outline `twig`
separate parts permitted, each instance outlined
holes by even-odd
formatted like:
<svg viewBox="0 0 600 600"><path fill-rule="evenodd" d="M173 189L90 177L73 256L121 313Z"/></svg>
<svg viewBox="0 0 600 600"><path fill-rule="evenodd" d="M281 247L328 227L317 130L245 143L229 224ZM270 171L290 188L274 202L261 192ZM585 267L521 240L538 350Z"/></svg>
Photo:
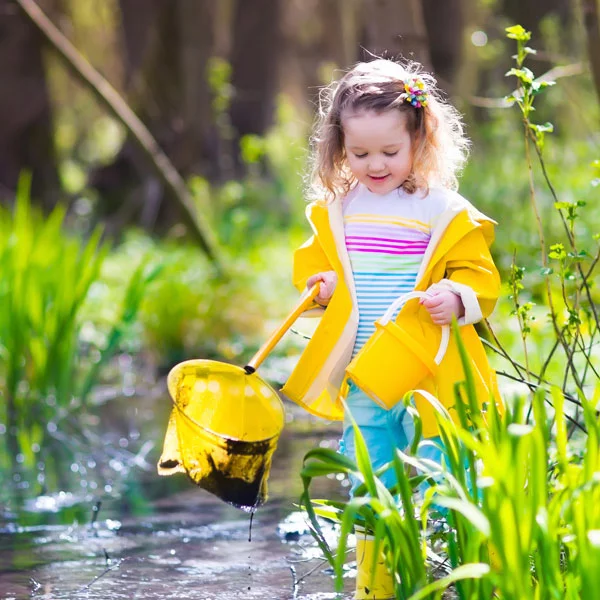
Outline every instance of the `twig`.
<svg viewBox="0 0 600 600"><path fill-rule="evenodd" d="M319 559L319 561L316 566L313 567L306 572L301 577L297 578L297 582L300 583L305 579L314 573L317 569L321 568L324 564L328 562L327 559Z"/></svg>
<svg viewBox="0 0 600 600"><path fill-rule="evenodd" d="M576 63L569 65L555 67L543 74L535 80L536 82L551 81L564 77L568 77L583 74L585 71L583 63ZM468 96L467 99L472 105L484 108L511 108L514 104L505 98L493 98L477 96ZM519 90L514 90L509 96L519 97Z"/></svg>
<svg viewBox="0 0 600 600"><path fill-rule="evenodd" d="M538 143L537 144L534 136L530 133L542 172L545 181L550 191L555 203L559 202L558 196L548 174L541 150ZM599 318L591 293L590 286L587 280L592 271L588 271L587 276L583 271L583 267L578 260L576 267L582 280L582 283L585 290L590 307L594 315L596 322L600 322ZM560 209L559 214L572 249L576 252L574 233L570 230L563 213Z"/></svg>
<svg viewBox="0 0 600 600"><path fill-rule="evenodd" d="M497 371L498 375L506 377L514 381L520 382L529 387L531 391L535 391L537 389L544 389L547 393L547 390L541 386L532 382L523 380L507 373L501 371ZM586 427L580 423L576 419L565 413L564 415L565 419L571 423L575 427L579 428L583 433L587 433ZM544 400L549 406L553 406L552 402L545 397L544 396ZM571 401L579 407L581 404L573 399ZM598 414L598 411L595 412Z"/></svg>
<svg viewBox="0 0 600 600"><path fill-rule="evenodd" d="M480 338L481 342L489 348L509 361L519 376L513 376L505 372L497 371L498 374L527 385L533 391L541 387L541 383L548 385L552 384L535 373L530 374L537 379L539 383L537 384L524 378L521 372L522 366L506 354L504 350L497 347L484 338ZM566 400L578 406L581 406L581 402L571 394L563 391L563 394Z"/></svg>
<svg viewBox="0 0 600 600"><path fill-rule="evenodd" d="M89 583L82 587L80 591L84 591L90 589L92 585L98 581L101 578L111 571L119 568L122 563L128 557L124 557L116 561L114 565L109 566L101 573L97 576ZM105 558L107 563L110 563L111 559L109 558L108 554L104 548Z"/></svg>
<svg viewBox="0 0 600 600"><path fill-rule="evenodd" d="M94 529L102 503L102 501L97 501L93 507L92 512L92 518L90 524L90 528Z"/></svg>
<svg viewBox="0 0 600 600"><path fill-rule="evenodd" d="M299 583L296 574L296 570L294 566L293 565L289 565L290 570L292 575L292 592L293 592L292 596L292 600L296 600L297 598L298 591L299 587Z"/></svg>

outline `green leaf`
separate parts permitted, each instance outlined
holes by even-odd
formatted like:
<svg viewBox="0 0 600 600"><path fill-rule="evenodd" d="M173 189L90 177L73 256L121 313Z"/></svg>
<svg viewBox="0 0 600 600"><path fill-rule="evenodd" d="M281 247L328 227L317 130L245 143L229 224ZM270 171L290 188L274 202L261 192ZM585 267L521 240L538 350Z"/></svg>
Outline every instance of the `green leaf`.
<svg viewBox="0 0 600 600"><path fill-rule="evenodd" d="M562 243L558 243L550 246L550 250L548 254L549 258L557 260L564 260L567 256L566 252Z"/></svg>
<svg viewBox="0 0 600 600"><path fill-rule="evenodd" d="M539 94L542 91L546 88L550 86L555 85L555 81L533 81L531 86L532 92L535 95Z"/></svg>
<svg viewBox="0 0 600 600"><path fill-rule="evenodd" d="M259 162L264 156L266 151L265 140L259 136L252 134L247 134L240 139L240 151L242 159L246 164L254 164Z"/></svg>
<svg viewBox="0 0 600 600"><path fill-rule="evenodd" d="M512 39L519 41L527 41L531 38L531 33L526 30L520 25L515 25L510 27L504 28L507 33L507 38Z"/></svg>
<svg viewBox="0 0 600 600"><path fill-rule="evenodd" d="M534 124L530 123L529 125L531 129L539 133L551 133L554 131L554 127L552 123L548 122L544 123L546 124Z"/></svg>
<svg viewBox="0 0 600 600"><path fill-rule="evenodd" d="M486 516L476 505L464 500L456 498L437 495L434 501L438 505L460 513L479 531L487 538L491 535L490 522Z"/></svg>
<svg viewBox="0 0 600 600"><path fill-rule="evenodd" d="M490 565L483 563L469 563L456 568L447 576L431 583L421 589L410 597L409 600L424 600L431 597L432 594L443 591L453 584L459 581L469 579L481 579L490 573Z"/></svg>
<svg viewBox="0 0 600 600"><path fill-rule="evenodd" d="M512 67L504 76L515 76L527 87L531 86L534 78L533 72L529 69L525 67L519 69Z"/></svg>

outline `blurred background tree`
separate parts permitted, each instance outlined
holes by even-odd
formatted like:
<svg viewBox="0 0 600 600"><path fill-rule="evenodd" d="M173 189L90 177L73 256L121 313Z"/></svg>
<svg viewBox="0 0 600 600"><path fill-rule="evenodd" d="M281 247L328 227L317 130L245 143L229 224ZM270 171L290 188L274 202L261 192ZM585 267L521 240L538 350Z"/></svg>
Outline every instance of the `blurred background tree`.
<svg viewBox="0 0 600 600"><path fill-rule="evenodd" d="M277 102L282 95L288 97L306 126L310 121L317 86L332 79L332 67L343 68L372 54L415 58L434 70L443 86L478 124L490 116L474 107L470 97L502 96L506 91L503 27L519 22L534 33L540 73L554 66L590 62L592 69L580 69L586 79L597 69L597 0L451 0L441 3L430 0L177 0L41 0L37 3L83 55L118 91L145 124L180 173L187 178L197 174L215 184L245 177L249 168L239 148L245 136L264 136L275 123ZM114 233L132 223L163 232L180 220L176 208L152 168L121 125L108 118L89 92L69 76L56 53L49 52L42 35L13 0L0 0L0 75L2 84L0 134L0 193L4 202L13 202L18 176L24 168L33 171L33 200L49 209L60 197L73 200L83 191L93 204L95 218L106 222ZM261 159L263 176L269 177L269 166Z"/></svg>
<svg viewBox="0 0 600 600"><path fill-rule="evenodd" d="M559 179L562 197L568 201L581 189L587 195L593 176L589 164L598 156L599 72L598 0L213 0L0 0L0 201L12 207L20 173L30 171L32 203L46 213L59 202L67 208L66 226L85 238L97 225L116 242L114 257L128 274L143 251L170 265L141 307L145 341L165 365L194 354L237 354L249 345L245 333L260 334L260 326L250 326L249 314L262 323L266 314L280 314L294 293L289 282L291 250L309 233L304 218L304 192L308 139L319 87L337 77L340 70L374 55L413 58L434 71L442 87L465 116L474 151L461 181L461 192L483 210L502 222L502 232L493 250L505 275L516 249L525 264L536 264L538 248L529 223L529 186L523 162L522 123L505 99L515 84L505 77L513 51L504 28L519 22L534 32L529 65L538 77L549 70L560 83L536 102L536 122L552 121L556 133L548 150L548 167ZM172 165L191 207L225 253L230 270L237 278L235 294L198 255L180 194L155 165ZM93 83L80 77L27 14L26 6L41 8L63 37L98 74ZM164 152L164 161L144 148L125 121L109 111L97 88L112 86ZM549 215L545 226L551 236L560 237L560 225ZM222 340L240 335L243 343L223 346ZM553 198L541 191L541 201L551 208ZM591 231L597 226L593 219L580 222Z"/></svg>
<svg viewBox="0 0 600 600"><path fill-rule="evenodd" d="M0 6L0 114L0 196L5 200L14 199L17 182L22 169L27 168L35 172L34 193L41 203L48 208L55 204L60 192L57 159L53 138L51 99L43 57L43 37L27 16L19 11L17 6L7 0L1 0ZM56 5L47 2L45 7L49 14L56 17Z"/></svg>

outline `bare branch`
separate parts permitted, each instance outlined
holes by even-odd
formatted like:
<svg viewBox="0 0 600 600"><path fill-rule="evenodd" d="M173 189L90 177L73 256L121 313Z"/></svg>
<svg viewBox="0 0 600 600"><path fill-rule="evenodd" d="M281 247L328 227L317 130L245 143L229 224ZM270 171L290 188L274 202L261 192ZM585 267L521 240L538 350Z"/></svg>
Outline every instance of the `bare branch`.
<svg viewBox="0 0 600 600"><path fill-rule="evenodd" d="M170 190L179 205L184 222L197 242L216 267L221 270L221 264L216 241L209 226L199 219L190 194L185 182L170 160L160 147L150 132L115 89L111 85L78 51L41 10L34 0L16 0L18 5L40 31L68 68L123 125L149 159L166 188Z"/></svg>

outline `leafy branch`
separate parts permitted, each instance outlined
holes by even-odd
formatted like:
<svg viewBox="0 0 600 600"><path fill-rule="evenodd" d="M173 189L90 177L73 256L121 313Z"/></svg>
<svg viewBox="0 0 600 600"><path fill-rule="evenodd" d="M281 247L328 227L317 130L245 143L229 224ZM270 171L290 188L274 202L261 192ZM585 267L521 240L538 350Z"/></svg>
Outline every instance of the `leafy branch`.
<svg viewBox="0 0 600 600"><path fill-rule="evenodd" d="M547 134L553 133L553 125L549 122L541 124L532 121L537 96L553 85L554 81L536 79L534 74L524 63L529 56L537 52L527 45L532 35L520 25L507 28L507 37L516 41L515 65L505 75L517 78L518 88L506 100L519 108L523 124L525 157L528 174L530 204L534 215L540 249L541 269L545 291L544 300L556 340L536 376L538 385L545 380L547 370L553 360L557 358L556 351L560 347L565 360L564 370L559 388L575 397L584 394L588 388L599 384L600 378L598 370L591 359L600 334L600 323L594 295L593 283L600 258L600 236L594 234L591 241L595 248L582 242L578 225L584 222L585 200L579 199L573 202L561 201L549 175L544 155ZM531 330L533 302L523 302L519 293L526 287L527 272L519 266L514 255L509 280L513 309L512 314L516 316L523 345L526 379L530 379L530 365L527 338ZM546 236L534 178L534 154L565 232L564 240L548 242ZM600 182L600 160L591 164L597 177L590 182L596 187Z"/></svg>

